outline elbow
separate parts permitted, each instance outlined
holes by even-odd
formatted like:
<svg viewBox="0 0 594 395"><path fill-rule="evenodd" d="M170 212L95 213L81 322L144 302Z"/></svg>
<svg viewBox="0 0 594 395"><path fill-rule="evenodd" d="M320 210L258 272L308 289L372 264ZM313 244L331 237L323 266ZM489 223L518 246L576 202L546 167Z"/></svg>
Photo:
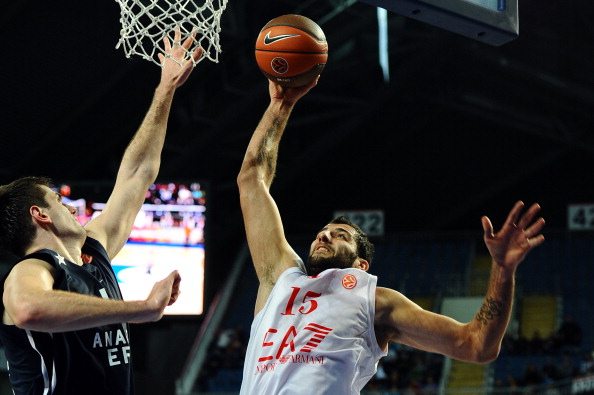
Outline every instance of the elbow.
<svg viewBox="0 0 594 395"><path fill-rule="evenodd" d="M246 172L242 167L242 169L239 173L236 180L238 188L240 192L241 193L245 188L246 184L248 180Z"/></svg>
<svg viewBox="0 0 594 395"><path fill-rule="evenodd" d="M15 326L16 326L22 329L33 329L37 328L40 323L43 322L44 316L43 310L34 304L21 301L16 308L10 309L9 314Z"/></svg>
<svg viewBox="0 0 594 395"><path fill-rule="evenodd" d="M474 362L478 364L488 364L496 360L499 354L498 352L494 353L481 354L478 357Z"/></svg>
<svg viewBox="0 0 594 395"><path fill-rule="evenodd" d="M5 309L5 313L16 327L23 329L30 329L34 330L39 327L39 324L44 322L47 317L48 311L48 306L43 306L39 301L44 299L45 295L39 294L30 294L23 292L8 284L6 285L2 299Z"/></svg>
<svg viewBox="0 0 594 395"><path fill-rule="evenodd" d="M481 364L487 364L496 360L499 355L501 347L501 342L493 342L475 334L470 334L464 337L464 340L459 343L454 352L454 358L470 363Z"/></svg>
<svg viewBox="0 0 594 395"><path fill-rule="evenodd" d="M127 165L123 162L118 173L118 178L121 178L123 180L135 180L135 182L140 182L143 184L149 185L155 181L157 176L159 172L160 164L160 160L154 160L140 163L135 166Z"/></svg>
<svg viewBox="0 0 594 395"><path fill-rule="evenodd" d="M258 182L258 173L254 167L247 167L243 166L238 175L236 180L240 194L240 195L246 192Z"/></svg>
<svg viewBox="0 0 594 395"><path fill-rule="evenodd" d="M499 343L497 346L492 348L490 352L486 353L483 357L483 359L478 363L484 363L482 364L490 363L496 360L500 354L501 346Z"/></svg>
<svg viewBox="0 0 594 395"><path fill-rule="evenodd" d="M253 172L252 168L249 165L248 167L245 158L244 161L238 174L236 180L237 185L240 191L244 188L249 179Z"/></svg>
<svg viewBox="0 0 594 395"><path fill-rule="evenodd" d="M144 180L147 185L153 183L156 179L159 172L160 166L160 161L153 161L147 164L138 170L138 174L140 178Z"/></svg>
<svg viewBox="0 0 594 395"><path fill-rule="evenodd" d="M500 350L500 346L495 347L485 347L473 353L472 357L470 358L470 362L478 364L486 364L490 363L494 361L498 358Z"/></svg>

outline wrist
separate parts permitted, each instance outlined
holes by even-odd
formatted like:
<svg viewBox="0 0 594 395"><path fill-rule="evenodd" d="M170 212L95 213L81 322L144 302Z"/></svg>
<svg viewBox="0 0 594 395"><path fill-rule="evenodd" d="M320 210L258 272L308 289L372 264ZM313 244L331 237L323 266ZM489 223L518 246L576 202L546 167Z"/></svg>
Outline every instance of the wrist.
<svg viewBox="0 0 594 395"><path fill-rule="evenodd" d="M278 116L287 117L290 115L295 104L294 102L287 102L283 100L274 99L270 101L269 109L274 115Z"/></svg>
<svg viewBox="0 0 594 395"><path fill-rule="evenodd" d="M172 98L175 92L176 88L176 85L171 82L169 82L161 81L157 86L155 90L155 96L159 96L166 97L171 96Z"/></svg>
<svg viewBox="0 0 594 395"><path fill-rule="evenodd" d="M127 301L126 304L129 304L130 308L132 311L132 316L129 320L130 322L139 323L151 322L154 321L156 310L148 300Z"/></svg>
<svg viewBox="0 0 594 395"><path fill-rule="evenodd" d="M516 267L509 267L496 262L493 258L492 263L491 272L493 277L498 279L501 281L512 281L515 275Z"/></svg>

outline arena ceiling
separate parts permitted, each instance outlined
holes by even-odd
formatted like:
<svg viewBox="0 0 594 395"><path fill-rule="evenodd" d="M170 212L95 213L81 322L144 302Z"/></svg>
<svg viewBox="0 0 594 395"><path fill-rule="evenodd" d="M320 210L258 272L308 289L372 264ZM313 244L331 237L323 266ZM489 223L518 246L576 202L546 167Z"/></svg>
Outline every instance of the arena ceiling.
<svg viewBox="0 0 594 395"><path fill-rule="evenodd" d="M593 202L594 127L594 3L590 0L558 1L520 0L520 38L496 48L389 12L390 82L384 82L378 63L378 29L375 9L367 4L346 0L249 0L231 0L222 19L220 63L203 62L176 95L159 178L208 180L211 190L213 230L241 235L235 178L249 138L268 102L266 82L254 63L253 47L258 31L271 17L297 12L322 23L330 48L329 61L318 86L297 105L282 144L277 179L272 189L290 232L313 232L338 209L385 209L388 231L480 230L479 216L488 212L497 223L516 199L540 202L551 229L565 227L567 203ZM156 66L140 59L128 59L115 46L119 36L119 7L113 2L7 0L0 16L3 58L0 69L2 130L0 183L22 175L39 174L70 182L92 182L113 178L121 153L143 116L160 73Z"/></svg>

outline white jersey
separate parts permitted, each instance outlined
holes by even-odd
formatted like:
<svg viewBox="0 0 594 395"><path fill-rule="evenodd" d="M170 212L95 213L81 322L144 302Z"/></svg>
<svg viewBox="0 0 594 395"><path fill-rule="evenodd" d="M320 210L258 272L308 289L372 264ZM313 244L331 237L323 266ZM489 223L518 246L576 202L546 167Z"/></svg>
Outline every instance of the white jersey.
<svg viewBox="0 0 594 395"><path fill-rule="evenodd" d="M243 380L240 395L279 395L284 394L333 395L358 394L375 373L379 359L387 354L378 345L374 330L375 298L377 278L359 269L328 269L315 277L307 276L300 268L294 267L283 272L274 287L264 307L255 317L252 325L243 374Z"/></svg>

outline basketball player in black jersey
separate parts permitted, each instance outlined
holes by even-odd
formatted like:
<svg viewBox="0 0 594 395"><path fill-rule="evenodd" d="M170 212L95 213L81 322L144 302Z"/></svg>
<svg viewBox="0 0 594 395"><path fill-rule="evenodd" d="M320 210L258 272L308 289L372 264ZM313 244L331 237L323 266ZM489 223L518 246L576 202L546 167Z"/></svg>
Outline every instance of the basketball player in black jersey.
<svg viewBox="0 0 594 395"><path fill-rule="evenodd" d="M4 346L8 363L10 381L15 394L129 395L133 393L132 359L127 322L149 322L159 320L166 306L174 303L179 293L180 275L175 271L155 284L145 301L123 301L110 262L127 240L135 217L143 203L146 190L157 176L169 112L175 91L189 76L193 68L192 60L183 61L185 53L194 40L190 37L181 43L181 33L176 30L173 45L165 38L166 56L160 56L162 66L161 77L148 112L125 152L117 176L114 188L102 213L83 227L74 219L74 208L63 203L60 195L53 192L47 179L34 177L22 178L0 188L0 241L2 249L10 251L21 258L1 282L3 307L0 340ZM203 55L199 48L191 54L196 61ZM182 67L173 59L183 62Z"/></svg>

